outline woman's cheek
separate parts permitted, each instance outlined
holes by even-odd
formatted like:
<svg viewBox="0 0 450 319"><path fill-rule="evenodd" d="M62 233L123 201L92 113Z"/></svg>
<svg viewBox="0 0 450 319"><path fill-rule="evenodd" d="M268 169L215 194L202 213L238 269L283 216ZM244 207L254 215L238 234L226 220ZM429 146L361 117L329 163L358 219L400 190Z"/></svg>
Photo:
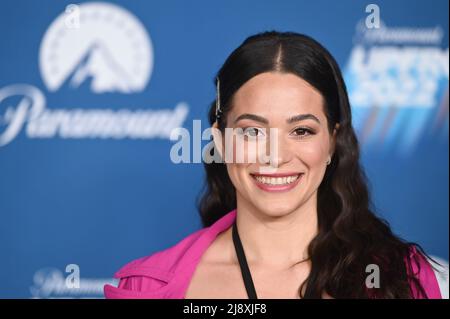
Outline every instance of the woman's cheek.
<svg viewBox="0 0 450 319"><path fill-rule="evenodd" d="M245 181L244 181L242 176L245 172L246 168L245 169L245 164L229 163L226 164L228 174L232 183L236 189L241 189L243 186Z"/></svg>
<svg viewBox="0 0 450 319"><path fill-rule="evenodd" d="M245 169L252 165L257 167L267 165L270 163L270 150L267 145L266 140L260 140L240 141L240 143L234 144L233 152L234 154L234 164L242 164L240 169Z"/></svg>
<svg viewBox="0 0 450 319"><path fill-rule="evenodd" d="M225 162L232 164L242 164L257 163L259 154L258 148L261 148L257 141L247 141L243 138L239 136L235 136L232 141L225 142Z"/></svg>
<svg viewBox="0 0 450 319"><path fill-rule="evenodd" d="M312 169L318 167L325 166L328 154L327 149L322 142L314 141L306 143L299 147L298 156L301 160L307 167L307 169Z"/></svg>
<svg viewBox="0 0 450 319"><path fill-rule="evenodd" d="M299 155L303 163L306 167L307 171L307 176L308 184L314 189L318 187L321 183L323 179L326 169L326 162L328 158L329 150L328 144L329 146L328 140L317 140L304 144Z"/></svg>

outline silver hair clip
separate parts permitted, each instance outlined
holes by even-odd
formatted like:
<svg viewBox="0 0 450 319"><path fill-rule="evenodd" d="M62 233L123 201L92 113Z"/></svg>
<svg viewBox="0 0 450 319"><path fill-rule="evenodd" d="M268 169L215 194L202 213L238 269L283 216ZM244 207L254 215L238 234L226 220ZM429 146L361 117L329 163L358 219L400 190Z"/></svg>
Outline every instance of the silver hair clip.
<svg viewBox="0 0 450 319"><path fill-rule="evenodd" d="M216 110L215 117L216 115L216 120L219 120L223 112L222 112L220 104L220 84L219 77L217 77L216 80Z"/></svg>

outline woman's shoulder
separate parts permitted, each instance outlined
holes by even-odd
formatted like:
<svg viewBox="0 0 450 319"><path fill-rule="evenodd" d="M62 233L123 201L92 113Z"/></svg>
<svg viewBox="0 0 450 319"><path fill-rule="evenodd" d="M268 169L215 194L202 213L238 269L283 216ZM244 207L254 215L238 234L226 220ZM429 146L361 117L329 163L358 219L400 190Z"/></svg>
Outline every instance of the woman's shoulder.
<svg viewBox="0 0 450 319"><path fill-rule="evenodd" d="M117 287L110 285L104 285L105 298L182 298L184 292L184 288L181 284L191 275L194 270L195 261L199 259L217 235L229 227L235 219L235 209L219 219L212 225L196 231L185 237L174 245L166 249L159 251L147 256L136 259L128 263L119 270L114 276L119 282Z"/></svg>
<svg viewBox="0 0 450 319"><path fill-rule="evenodd" d="M413 245L410 249L408 261L408 272L419 281L426 295L425 297L416 287L412 282L411 285L411 290L414 298L424 298L435 299L448 298L448 264L440 260L438 264L433 260L429 258Z"/></svg>
<svg viewBox="0 0 450 319"><path fill-rule="evenodd" d="M181 261L188 262L189 253L193 248L195 243L207 229L203 228L185 237L174 245L166 249L158 251L152 254L133 260L126 264L115 273L114 278L119 279L118 287L110 285L105 285L104 292L106 298L151 298L155 292L159 291L162 287L166 286L171 282L175 275L181 271L179 265Z"/></svg>
<svg viewBox="0 0 450 319"><path fill-rule="evenodd" d="M190 234L179 241L174 245L162 250L155 252L152 254L133 260L122 267L115 275L116 278L121 278L123 274L136 269L142 270L149 269L163 269L170 272L174 270L181 256L185 255L188 250L192 248L194 242L207 230L204 228Z"/></svg>

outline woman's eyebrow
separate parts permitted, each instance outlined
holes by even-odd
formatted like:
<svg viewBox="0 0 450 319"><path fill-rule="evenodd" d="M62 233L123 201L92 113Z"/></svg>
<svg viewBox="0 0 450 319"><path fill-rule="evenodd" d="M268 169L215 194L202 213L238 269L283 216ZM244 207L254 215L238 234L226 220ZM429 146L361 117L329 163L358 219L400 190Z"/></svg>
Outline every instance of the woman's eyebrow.
<svg viewBox="0 0 450 319"><path fill-rule="evenodd" d="M320 122L318 118L312 114L298 114L300 115L293 116L286 120L288 121L285 121L289 124L290 124L307 119L310 119L315 121L320 124Z"/></svg>
<svg viewBox="0 0 450 319"><path fill-rule="evenodd" d="M239 116L234 120L234 124L241 120L246 119L248 119L263 123L264 124L268 124L269 122L266 118L253 114L248 113L244 113Z"/></svg>
<svg viewBox="0 0 450 319"><path fill-rule="evenodd" d="M239 116L234 120L234 124L241 120L246 119L248 119L256 121L264 124L268 124L269 122L267 119L256 114L244 113ZM289 124L290 124L301 121L306 119L310 119L315 121L320 124L320 122L318 118L312 114L301 114L290 117L285 121Z"/></svg>

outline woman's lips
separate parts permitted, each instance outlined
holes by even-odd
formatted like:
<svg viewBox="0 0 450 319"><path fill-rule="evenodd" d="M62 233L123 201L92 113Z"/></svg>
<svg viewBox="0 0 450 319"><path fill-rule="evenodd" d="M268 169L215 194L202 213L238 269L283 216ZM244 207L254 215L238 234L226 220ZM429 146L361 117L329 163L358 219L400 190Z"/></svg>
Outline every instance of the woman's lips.
<svg viewBox="0 0 450 319"><path fill-rule="evenodd" d="M250 174L257 187L265 191L270 192L283 192L288 191L292 189L299 183L301 179L304 174L302 173L287 173L283 174Z"/></svg>

